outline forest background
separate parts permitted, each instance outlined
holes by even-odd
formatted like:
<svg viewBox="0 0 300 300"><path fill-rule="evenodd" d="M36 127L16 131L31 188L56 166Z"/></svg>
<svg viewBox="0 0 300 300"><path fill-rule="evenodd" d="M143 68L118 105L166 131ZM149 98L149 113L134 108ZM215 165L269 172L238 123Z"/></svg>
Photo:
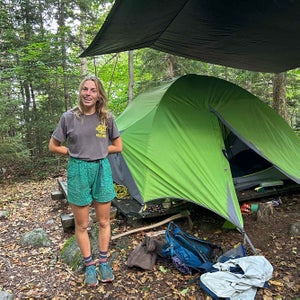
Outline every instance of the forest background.
<svg viewBox="0 0 300 300"><path fill-rule="evenodd" d="M2 0L0 6L0 154L0 181L27 177L44 178L52 174L57 174L65 168L65 159L48 153L48 141L62 113L76 105L78 86L84 76L93 74L101 78L109 98L109 108L116 117L122 112L134 96L146 89L159 83L189 73L214 76L234 83L246 89L277 110L295 131L299 130L300 124L299 106L300 98L300 68L278 74L262 73L225 67L175 56L150 49L143 49L88 58L79 58L80 54L85 50L101 27L114 1L93 0Z"/></svg>

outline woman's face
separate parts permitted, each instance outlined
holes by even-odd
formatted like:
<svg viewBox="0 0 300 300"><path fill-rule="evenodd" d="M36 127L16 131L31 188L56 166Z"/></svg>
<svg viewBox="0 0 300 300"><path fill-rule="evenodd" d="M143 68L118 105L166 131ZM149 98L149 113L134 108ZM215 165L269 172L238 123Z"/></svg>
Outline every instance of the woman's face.
<svg viewBox="0 0 300 300"><path fill-rule="evenodd" d="M95 108L96 103L99 99L99 95L95 82L91 80L88 80L84 82L82 88L80 92L81 100L86 110L87 109L88 110L92 108Z"/></svg>

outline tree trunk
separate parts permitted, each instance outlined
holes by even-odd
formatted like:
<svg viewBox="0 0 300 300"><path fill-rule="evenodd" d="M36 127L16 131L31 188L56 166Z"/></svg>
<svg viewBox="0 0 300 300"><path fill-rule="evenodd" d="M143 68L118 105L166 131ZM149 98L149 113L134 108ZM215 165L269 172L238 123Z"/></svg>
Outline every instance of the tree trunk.
<svg viewBox="0 0 300 300"><path fill-rule="evenodd" d="M31 87L31 82L30 73L26 73L24 77L25 77L25 79L21 81L21 92L23 100L23 108L25 133L25 137L26 143L31 153L31 157L33 154L33 150L32 145L33 143L31 139L32 125L32 118L30 108L31 110L31 96L33 92L30 87ZM25 41L30 41L32 35L30 17L30 10L29 3L25 1L24 5L23 10L24 8L23 15L24 20L23 29ZM30 64L28 64L27 67L30 68Z"/></svg>
<svg viewBox="0 0 300 300"><path fill-rule="evenodd" d="M28 80L24 80L21 84L21 93L23 101L23 114L24 120L25 138L25 142L27 146L30 151L32 157L33 155L33 149L32 147L33 143L31 139L32 125L31 114L30 109L31 103L30 88L30 84Z"/></svg>
<svg viewBox="0 0 300 300"><path fill-rule="evenodd" d="M275 73L273 77L273 107L288 123L289 121L289 117L287 108L286 95L286 82L285 73Z"/></svg>
<svg viewBox="0 0 300 300"><path fill-rule="evenodd" d="M31 84L30 82L30 89L32 105L32 118L31 122L33 122L32 127L31 125L32 130L31 137L30 139L33 144L31 147L32 150L31 150L34 157L37 158L41 157L43 152L43 142L41 136L41 131L38 126L39 119L38 116L38 111L36 103L35 95L32 82Z"/></svg>
<svg viewBox="0 0 300 300"><path fill-rule="evenodd" d="M83 51L86 47L86 32L83 26L84 23L86 19L86 12L84 8L81 8L80 13L80 24L81 22L80 30L80 46ZM87 60L84 56L83 58L80 58L81 66L81 74L82 78L86 77L87 75Z"/></svg>
<svg viewBox="0 0 300 300"><path fill-rule="evenodd" d="M111 77L111 78L108 89L107 94L108 100L110 97L111 89L113 81L114 76L118 62L120 55L120 53L116 53L115 58L115 62Z"/></svg>
<svg viewBox="0 0 300 300"><path fill-rule="evenodd" d="M296 117L296 128L300 129L300 105L298 101L298 107Z"/></svg>
<svg viewBox="0 0 300 300"><path fill-rule="evenodd" d="M224 72L225 80L228 81L229 79L229 70L227 66L224 67Z"/></svg>
<svg viewBox="0 0 300 300"><path fill-rule="evenodd" d="M128 104L132 101L133 97L133 93L134 79L134 57L133 50L130 50L128 53L128 73L129 77L128 94Z"/></svg>
<svg viewBox="0 0 300 300"><path fill-rule="evenodd" d="M65 14L65 8L66 10L65 4L65 0L61 0L59 6L59 14L58 23L59 27L58 30L60 39L61 47L62 64L63 76L63 87L65 103L65 110L68 110L70 107L70 100L67 83L68 82L67 77L67 54L66 48L67 50L66 39L66 35Z"/></svg>
<svg viewBox="0 0 300 300"><path fill-rule="evenodd" d="M178 72L177 63L177 58L173 55L168 55L167 62L168 60L168 70L169 76L170 78L174 78L180 75Z"/></svg>

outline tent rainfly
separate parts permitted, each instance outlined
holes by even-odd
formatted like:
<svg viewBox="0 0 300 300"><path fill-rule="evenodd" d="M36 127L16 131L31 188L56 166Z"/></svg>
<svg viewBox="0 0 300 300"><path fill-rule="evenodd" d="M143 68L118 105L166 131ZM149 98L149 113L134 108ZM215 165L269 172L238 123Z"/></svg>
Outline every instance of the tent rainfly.
<svg viewBox="0 0 300 300"><path fill-rule="evenodd" d="M300 180L300 140L287 123L274 110L250 93L238 86L218 78L189 74L161 85L137 96L116 120L121 133L124 146L122 154L114 154L109 156L115 182L127 186L132 197L142 205L155 199L169 198L186 200L204 207L214 212L235 225L243 232L243 220L240 210L228 157L226 153L226 138L230 131L258 155L266 160L281 174L299 184Z"/></svg>
<svg viewBox="0 0 300 300"><path fill-rule="evenodd" d="M161 51L210 63L255 71L277 73L292 69L300 66L300 1L276 0L236 0L232 1L216 0L153 0L149 1L133 0L115 0L112 8L103 25L89 46L81 55L82 57L99 55L149 47Z"/></svg>

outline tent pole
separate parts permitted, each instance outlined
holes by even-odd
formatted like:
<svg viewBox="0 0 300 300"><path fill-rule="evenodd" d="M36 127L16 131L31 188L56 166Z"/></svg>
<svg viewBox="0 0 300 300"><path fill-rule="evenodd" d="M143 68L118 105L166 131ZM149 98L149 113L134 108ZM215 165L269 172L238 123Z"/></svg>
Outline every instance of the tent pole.
<svg viewBox="0 0 300 300"><path fill-rule="evenodd" d="M254 254L255 255L257 255L257 252L254 246L246 233L246 232L237 227L238 231L240 231L241 234L243 234L244 240L244 244L246 245L248 243Z"/></svg>

